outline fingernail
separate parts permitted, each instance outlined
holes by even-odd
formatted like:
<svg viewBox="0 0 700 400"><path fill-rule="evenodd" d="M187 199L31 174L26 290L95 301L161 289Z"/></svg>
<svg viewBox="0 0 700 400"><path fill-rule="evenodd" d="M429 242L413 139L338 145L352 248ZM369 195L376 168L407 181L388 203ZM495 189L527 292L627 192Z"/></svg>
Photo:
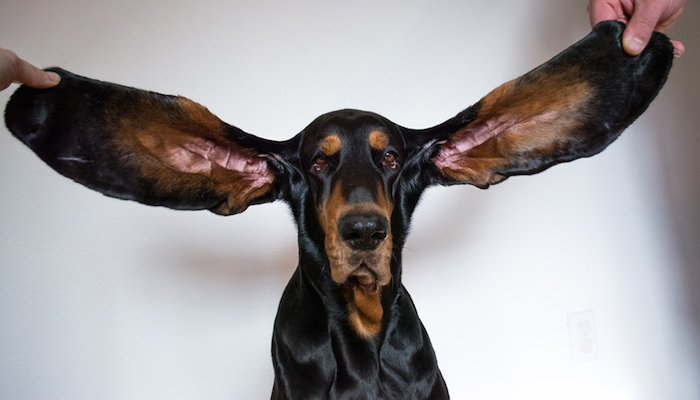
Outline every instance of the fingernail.
<svg viewBox="0 0 700 400"><path fill-rule="evenodd" d="M681 49L675 48L674 47L673 54L675 58L680 58L682 55Z"/></svg>
<svg viewBox="0 0 700 400"><path fill-rule="evenodd" d="M49 82L55 85L56 85L61 82L61 77L57 73L48 71L47 76L49 80Z"/></svg>
<svg viewBox="0 0 700 400"><path fill-rule="evenodd" d="M627 40L626 46L629 51L635 55L636 55L642 52L644 48L644 41L636 37L632 37Z"/></svg>

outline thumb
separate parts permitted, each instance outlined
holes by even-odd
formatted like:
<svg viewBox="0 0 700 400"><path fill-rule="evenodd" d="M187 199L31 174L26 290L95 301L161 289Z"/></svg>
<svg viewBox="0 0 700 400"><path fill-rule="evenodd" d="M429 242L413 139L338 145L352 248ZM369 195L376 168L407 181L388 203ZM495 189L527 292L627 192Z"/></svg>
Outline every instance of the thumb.
<svg viewBox="0 0 700 400"><path fill-rule="evenodd" d="M60 80L60 76L53 72L44 71L21 59L18 59L17 70L17 76L16 81L35 88L47 88L52 87L58 84Z"/></svg>
<svg viewBox="0 0 700 400"><path fill-rule="evenodd" d="M661 10L656 10L653 3L643 2L638 3L623 34L622 42L624 50L630 55L635 56L641 53L647 45L657 24L661 14Z"/></svg>

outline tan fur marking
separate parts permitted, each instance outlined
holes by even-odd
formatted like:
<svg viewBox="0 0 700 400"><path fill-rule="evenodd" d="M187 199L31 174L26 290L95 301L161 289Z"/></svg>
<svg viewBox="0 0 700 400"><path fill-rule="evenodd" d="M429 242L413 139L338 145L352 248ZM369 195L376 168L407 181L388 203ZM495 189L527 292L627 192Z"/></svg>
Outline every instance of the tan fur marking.
<svg viewBox="0 0 700 400"><path fill-rule="evenodd" d="M452 136L451 141L457 141L472 134L475 128L491 125L498 126L502 131L493 137L453 158L449 167L441 168L441 174L455 180L466 182L482 187L497 183L507 178L493 172L503 165L507 164L512 157L525 154L531 157L545 157L558 151L571 139L570 135L585 116L580 111L592 95L592 90L588 82L582 80L574 68L560 73L548 73L538 70L532 72L518 79L506 83L497 88L481 100L478 118Z"/></svg>
<svg viewBox="0 0 700 400"><path fill-rule="evenodd" d="M325 137L321 144L320 148L323 154L330 156L335 154L339 152L341 148L341 141L338 135L330 135Z"/></svg>
<svg viewBox="0 0 700 400"><path fill-rule="evenodd" d="M383 309L381 302L381 287L375 292L370 292L362 288L357 288L346 290L346 299L348 300L349 322L358 335L364 338L370 338L377 335L381 330L382 325Z"/></svg>
<svg viewBox="0 0 700 400"><path fill-rule="evenodd" d="M348 276L342 276L340 265L349 265L349 250L340 237L337 227L337 223L341 213L345 205L345 199L342 194L341 189L342 182L338 181L332 191L330 196L320 207L318 211L319 221L325 234L325 249L331 265L331 274L334 281L338 283L344 283Z"/></svg>
<svg viewBox="0 0 700 400"><path fill-rule="evenodd" d="M523 119L527 119L550 112L561 112L574 111L578 105L585 101L590 93L590 87L588 83L582 80L574 68L562 73L549 75L539 71L533 72L521 78L505 83L487 95L482 101L479 119L487 119L508 113L517 115Z"/></svg>
<svg viewBox="0 0 700 400"><path fill-rule="evenodd" d="M182 97L177 97L179 106L186 115L186 120L190 123L199 126L205 131L218 132L222 131L223 122L205 107L189 99Z"/></svg>
<svg viewBox="0 0 700 400"><path fill-rule="evenodd" d="M388 217L389 221L392 214L394 205L390 200L388 194L384 190L381 183L377 182L377 193L379 194L378 199L378 205L385 215Z"/></svg>
<svg viewBox="0 0 700 400"><path fill-rule="evenodd" d="M381 151L385 149L388 143L388 139L385 133L380 131L372 131L369 135L369 141L370 145L373 149Z"/></svg>

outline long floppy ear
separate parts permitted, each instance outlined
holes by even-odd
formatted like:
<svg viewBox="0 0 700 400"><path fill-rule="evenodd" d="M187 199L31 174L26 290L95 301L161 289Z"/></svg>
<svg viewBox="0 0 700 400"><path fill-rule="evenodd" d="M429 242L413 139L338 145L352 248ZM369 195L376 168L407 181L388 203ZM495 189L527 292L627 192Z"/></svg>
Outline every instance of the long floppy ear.
<svg viewBox="0 0 700 400"><path fill-rule="evenodd" d="M55 68L62 78L61 83L55 88L39 90L23 86L14 93L6 108L6 123L10 131L49 165L60 173L86 186L109 196L178 209L208 209L216 213L226 215L242 212L248 205L275 200L281 195L276 157L285 149L285 143L263 140L224 123L202 106L185 98L154 93L89 79Z"/></svg>
<svg viewBox="0 0 700 400"><path fill-rule="evenodd" d="M672 62L673 50L668 38L661 34L655 33L648 48L638 57L630 57L623 51L620 41L624 25L618 22L610 21L598 24L589 35L549 61L523 76L498 87L476 104L440 126L417 133L432 139L434 156L431 160L437 170L431 183L450 184L466 183L483 188L498 183L513 175L534 174L559 163L597 154L610 144L645 110L664 84Z"/></svg>

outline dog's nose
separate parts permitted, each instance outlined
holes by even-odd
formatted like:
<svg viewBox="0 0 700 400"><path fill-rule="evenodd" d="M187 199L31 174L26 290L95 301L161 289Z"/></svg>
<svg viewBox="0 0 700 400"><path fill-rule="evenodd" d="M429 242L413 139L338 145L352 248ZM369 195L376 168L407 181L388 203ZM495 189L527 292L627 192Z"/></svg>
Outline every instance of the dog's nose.
<svg viewBox="0 0 700 400"><path fill-rule="evenodd" d="M363 213L358 215L348 215L341 218L338 222L338 228L341 238L352 248L358 250L372 250L378 247L381 242L385 240L388 234L388 221L386 217L375 214L364 215Z"/></svg>

